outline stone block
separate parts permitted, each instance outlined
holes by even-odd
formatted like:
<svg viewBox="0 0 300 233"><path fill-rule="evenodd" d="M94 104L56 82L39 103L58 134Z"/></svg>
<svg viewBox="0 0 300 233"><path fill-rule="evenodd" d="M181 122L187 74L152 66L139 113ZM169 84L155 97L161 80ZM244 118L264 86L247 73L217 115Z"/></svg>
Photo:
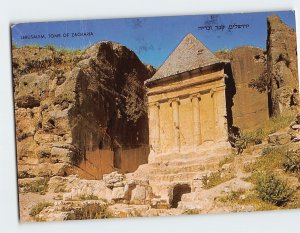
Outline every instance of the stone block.
<svg viewBox="0 0 300 233"><path fill-rule="evenodd" d="M117 172L117 171L115 172L111 172L113 173L103 175L103 179L105 183L106 187L111 188L111 189L115 187L121 187L125 185L119 185L122 184L124 179L125 179L125 176L122 174Z"/></svg>
<svg viewBox="0 0 300 233"><path fill-rule="evenodd" d="M147 195L146 192L146 188L143 186L137 185L132 191L131 198L131 202L135 204L144 204L144 203L146 200Z"/></svg>
<svg viewBox="0 0 300 233"><path fill-rule="evenodd" d="M112 200L118 201L119 200L128 200L129 196L129 191L128 186L124 186L126 187L119 187L113 188L112 192L111 196L112 194Z"/></svg>

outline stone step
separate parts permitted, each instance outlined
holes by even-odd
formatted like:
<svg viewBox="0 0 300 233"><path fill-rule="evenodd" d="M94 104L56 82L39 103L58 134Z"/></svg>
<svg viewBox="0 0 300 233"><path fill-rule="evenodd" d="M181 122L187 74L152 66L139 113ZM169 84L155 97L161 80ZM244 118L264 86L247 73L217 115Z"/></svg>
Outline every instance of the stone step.
<svg viewBox="0 0 300 233"><path fill-rule="evenodd" d="M180 152L176 152L164 154L159 155L154 158L154 162L161 162L174 160L181 159L188 159L201 158L206 159L219 157L223 155L224 156L229 155L231 152L231 148L228 144L224 144L220 143L213 146L214 147L208 146L200 146L196 151L192 151L185 153Z"/></svg>
<svg viewBox="0 0 300 233"><path fill-rule="evenodd" d="M177 166L175 165L182 166L182 165L184 166L196 164L203 164L218 163L222 160L227 156L230 154L216 154L218 155L202 156L188 157L182 156L178 158L174 158L169 160L163 160L158 162L152 163L151 164L155 165L159 165L163 164Z"/></svg>
<svg viewBox="0 0 300 233"><path fill-rule="evenodd" d="M205 166L202 164L194 164L196 165L182 166L161 166L153 168L153 169L150 174L152 175L161 174L175 174L189 172L200 172L206 170L206 166Z"/></svg>
<svg viewBox="0 0 300 233"><path fill-rule="evenodd" d="M160 172L165 173L169 173L169 171L175 173L175 172L196 171L202 171L206 170L217 169L219 165L219 162L225 157L220 157L222 158L206 160L200 159L190 159L188 160L184 159L180 159L158 164L151 164L152 170L151 168L151 173L155 173Z"/></svg>
<svg viewBox="0 0 300 233"><path fill-rule="evenodd" d="M158 174L150 175L149 178L149 182L170 182L168 183L177 182L175 183L180 182L192 182L192 181L196 174L199 174L199 172L183 172L185 173L169 174Z"/></svg>

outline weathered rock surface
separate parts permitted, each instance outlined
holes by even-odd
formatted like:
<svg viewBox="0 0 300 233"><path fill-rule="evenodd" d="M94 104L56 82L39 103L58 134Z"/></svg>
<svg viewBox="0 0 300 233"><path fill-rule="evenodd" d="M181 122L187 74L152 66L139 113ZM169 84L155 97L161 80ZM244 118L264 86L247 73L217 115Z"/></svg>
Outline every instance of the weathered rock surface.
<svg viewBox="0 0 300 233"><path fill-rule="evenodd" d="M231 108L232 114L232 125L241 129L247 129L259 126L269 118L268 103L268 95L267 90L261 91L258 90L249 86L253 79L257 79L264 74L264 71L266 67L266 57L263 50L255 47L246 46L237 48L227 53L217 53L217 57L228 59L230 62L230 66L227 70L228 77L227 80L227 98L233 98L231 103L227 101L227 108Z"/></svg>
<svg viewBox="0 0 300 233"><path fill-rule="evenodd" d="M117 172L113 172L109 174L103 176L103 181L105 182L105 186L111 189L115 187L123 187L124 185L125 175L121 174Z"/></svg>
<svg viewBox="0 0 300 233"><path fill-rule="evenodd" d="M268 17L268 28L267 51L267 68L270 81L271 90L272 108L272 114L280 114L287 111L291 111L291 98L294 89L298 89L299 83L298 79L297 58L297 53L296 32L282 21L277 15L273 15Z"/></svg>
<svg viewBox="0 0 300 233"><path fill-rule="evenodd" d="M215 53L217 57L230 61L226 71L229 77L226 84L227 108L229 115L229 124L243 129L247 129L259 126L262 123L267 120L269 116L293 111L299 107L299 93L298 89L299 83L298 79L296 35L295 31L287 25L283 23L277 15L268 17L268 26L267 51L261 49L249 46L237 48L231 51Z"/></svg>
<svg viewBox="0 0 300 233"><path fill-rule="evenodd" d="M289 134L285 131L280 131L282 132L278 132L268 135L268 142L273 145L284 145L290 142L291 140L291 135Z"/></svg>
<svg viewBox="0 0 300 233"><path fill-rule="evenodd" d="M86 150L93 150L99 148L101 129L105 129L118 144L125 148L148 143L148 134L147 111L144 101L145 95L143 83L154 71L153 67L144 65L132 51L121 45L109 42L99 42L82 53L64 51L60 52L52 48L38 48L26 47L13 49L13 66L17 148L19 177L30 177L45 174L53 176L58 175L68 175L73 170L66 167L78 166L84 157Z"/></svg>

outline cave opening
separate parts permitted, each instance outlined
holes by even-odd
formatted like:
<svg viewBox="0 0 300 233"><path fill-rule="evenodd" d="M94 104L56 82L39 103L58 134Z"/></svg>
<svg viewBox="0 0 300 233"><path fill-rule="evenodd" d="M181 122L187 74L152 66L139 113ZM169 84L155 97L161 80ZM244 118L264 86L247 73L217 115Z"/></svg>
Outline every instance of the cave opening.
<svg viewBox="0 0 300 233"><path fill-rule="evenodd" d="M181 201L182 195L187 193L191 193L191 188L189 184L179 184L175 185L172 191L172 193L171 208L176 208L178 207L178 203Z"/></svg>

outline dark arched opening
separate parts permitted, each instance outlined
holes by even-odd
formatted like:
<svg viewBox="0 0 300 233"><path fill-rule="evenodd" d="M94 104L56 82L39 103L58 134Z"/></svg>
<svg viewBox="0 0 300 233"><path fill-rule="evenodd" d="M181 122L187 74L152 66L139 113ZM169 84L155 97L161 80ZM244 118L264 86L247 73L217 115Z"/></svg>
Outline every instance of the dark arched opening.
<svg viewBox="0 0 300 233"><path fill-rule="evenodd" d="M181 201L182 195L187 193L191 193L191 189L190 185L186 184L179 184L175 185L172 191L173 196L171 202L171 208L176 208L178 207L178 203Z"/></svg>

